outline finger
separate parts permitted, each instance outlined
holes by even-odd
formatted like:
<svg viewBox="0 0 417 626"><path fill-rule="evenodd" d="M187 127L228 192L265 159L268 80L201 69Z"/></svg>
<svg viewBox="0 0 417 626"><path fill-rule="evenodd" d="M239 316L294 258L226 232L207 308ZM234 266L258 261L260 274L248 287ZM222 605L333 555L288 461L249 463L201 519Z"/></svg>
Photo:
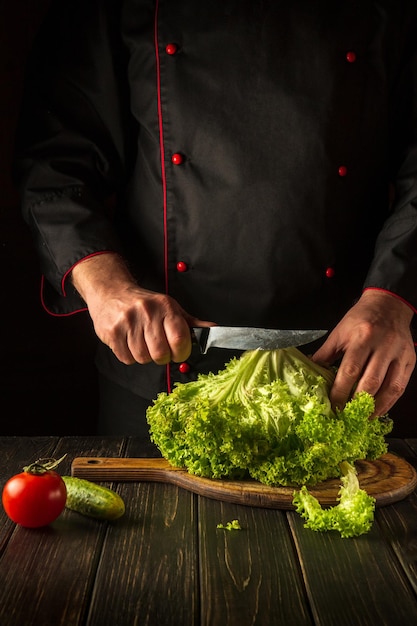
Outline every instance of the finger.
<svg viewBox="0 0 417 626"><path fill-rule="evenodd" d="M210 321L206 320L202 320L189 314L184 312L184 318L191 329L192 328L205 328L210 327L217 326L217 323Z"/></svg>
<svg viewBox="0 0 417 626"><path fill-rule="evenodd" d="M358 381L361 377L366 363L366 355L359 353L345 353L337 372L335 379L330 392L330 399L333 406L342 410L346 403L352 396L353 392Z"/></svg>
<svg viewBox="0 0 417 626"><path fill-rule="evenodd" d="M119 361L126 365L131 365L135 363L135 358L125 342L121 343L117 343L112 346L109 346L113 353Z"/></svg>
<svg viewBox="0 0 417 626"><path fill-rule="evenodd" d="M116 326L111 332L100 336L96 330L97 335L104 344L108 346L118 360L126 365L132 365L136 360L128 345L125 332Z"/></svg>
<svg viewBox="0 0 417 626"><path fill-rule="evenodd" d="M389 410L403 394L409 381L415 365L415 361L416 357L414 347L407 343L403 344L397 343L393 345L394 351L387 349L383 351L381 356L381 351L375 351L368 363L357 386L357 392L364 390L374 396L375 400L375 410L374 415L382 415L388 412Z"/></svg>
<svg viewBox="0 0 417 626"><path fill-rule="evenodd" d="M172 316L167 316L164 320L163 325L166 341L162 343L162 349L157 347L158 341L151 345L147 344L152 360L158 363L166 363L170 360L177 362L185 361L190 356L192 349L192 338L190 328L195 327L211 327L217 324L213 322L203 320L189 315L184 312L184 317ZM169 360L165 351L168 346L169 352Z"/></svg>
<svg viewBox="0 0 417 626"><path fill-rule="evenodd" d="M113 348L114 352L122 362L128 365L136 363L142 364L142 365L150 363L153 359L150 353L147 341L145 337L144 330L138 325L135 327L131 327L119 342L118 352ZM119 354L124 356L123 361ZM169 352L168 346L166 349Z"/></svg>
<svg viewBox="0 0 417 626"><path fill-rule="evenodd" d="M143 331L143 334L135 340L135 344L131 351L137 363L146 364L152 361L158 365L165 365L169 363L171 359L171 349L162 327L155 328L151 327Z"/></svg>
<svg viewBox="0 0 417 626"><path fill-rule="evenodd" d="M357 385L355 390L357 394L362 391L365 391L375 397L381 388L389 370L392 364L392 362L388 359L382 359L373 355L369 360L360 377L358 377Z"/></svg>
<svg viewBox="0 0 417 626"><path fill-rule="evenodd" d="M157 324L150 324L143 329L143 333L139 335L139 330L135 335L133 345L130 349L136 361L143 364L152 361L159 365L164 365L172 361L179 362L187 359L191 352L191 333L188 325L182 317L175 316L173 317L167 317L161 322Z"/></svg>
<svg viewBox="0 0 417 626"><path fill-rule="evenodd" d="M384 379L376 394L374 394L375 400L375 409L373 417L385 415L394 405L404 392L410 379L413 369L413 364L408 364L402 368L399 362L392 362L389 366ZM358 386L358 390L362 388L362 380Z"/></svg>
<svg viewBox="0 0 417 626"><path fill-rule="evenodd" d="M186 360L190 356L192 348L192 342L190 328L185 319L176 317L177 318L166 318L164 321L164 331L167 343L170 353L170 359L175 362L181 362Z"/></svg>
<svg viewBox="0 0 417 626"><path fill-rule="evenodd" d="M328 339L321 345L311 357L314 362L325 367L329 367L333 364L341 357L342 351L338 346L335 340L332 335L329 335Z"/></svg>

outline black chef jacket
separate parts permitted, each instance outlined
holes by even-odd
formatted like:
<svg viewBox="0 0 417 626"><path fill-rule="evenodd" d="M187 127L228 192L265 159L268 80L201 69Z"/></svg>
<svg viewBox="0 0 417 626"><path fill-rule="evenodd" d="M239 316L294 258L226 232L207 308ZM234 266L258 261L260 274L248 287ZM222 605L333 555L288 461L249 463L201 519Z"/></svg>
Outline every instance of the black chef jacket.
<svg viewBox="0 0 417 626"><path fill-rule="evenodd" d="M316 0L60 0L54 3L37 41L30 63L19 131L17 169L24 216L33 231L44 278L44 304L53 315L64 315L86 308L66 278L74 265L84 258L110 249L122 253L142 287L170 293L190 314L222 324L286 328L332 328L366 288L386 289L417 309L417 2L413 0ZM104 375L150 399L166 387L165 368L154 365L123 366L104 345L100 347L97 364ZM214 350L207 358L193 352L186 367L172 363L168 369L170 383L187 380L198 372L221 367L228 354Z"/></svg>

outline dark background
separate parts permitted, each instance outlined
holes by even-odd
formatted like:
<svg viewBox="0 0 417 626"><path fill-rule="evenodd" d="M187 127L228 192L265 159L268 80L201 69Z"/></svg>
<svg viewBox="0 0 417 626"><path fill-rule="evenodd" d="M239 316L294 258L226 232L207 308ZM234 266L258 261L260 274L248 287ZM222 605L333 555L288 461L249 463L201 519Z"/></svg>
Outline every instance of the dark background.
<svg viewBox="0 0 417 626"><path fill-rule="evenodd" d="M85 313L63 318L54 318L45 313L40 304L40 276L37 260L27 228L20 215L18 195L12 184L11 169L14 135L21 95L25 62L36 30L49 4L49 0L0 0L0 255L1 288L0 329L0 435L13 435L94 434L97 409L97 384L94 363L94 339L89 316ZM417 372L415 372L405 394L390 413L395 422L394 435L417 437L416 401L417 397Z"/></svg>
<svg viewBox="0 0 417 626"><path fill-rule="evenodd" d="M0 336L0 435L94 434L97 394L94 361L94 340L89 315L84 313L63 318L54 318L44 311L40 302L40 272L28 230L20 215L18 195L12 184L11 170L14 136L21 94L25 62L36 30L49 4L49 0L0 0L0 263L1 281Z"/></svg>

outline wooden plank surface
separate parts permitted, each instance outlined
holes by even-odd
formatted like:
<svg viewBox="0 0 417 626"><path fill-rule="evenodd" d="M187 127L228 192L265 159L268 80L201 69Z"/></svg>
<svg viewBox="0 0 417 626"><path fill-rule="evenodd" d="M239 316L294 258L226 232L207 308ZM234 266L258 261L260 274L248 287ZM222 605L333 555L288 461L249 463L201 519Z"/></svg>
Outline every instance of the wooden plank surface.
<svg viewBox="0 0 417 626"><path fill-rule="evenodd" d="M387 626L415 626L417 622L416 571L416 556L415 539L417 535L416 494L412 493L400 502L377 509L374 524L369 533L352 539L339 539L335 533L317 533L304 528L303 520L295 513L289 512L288 516L303 573L315 623L321 626L372 626L376 624ZM417 459L411 447L399 440L390 440L390 451L399 455L415 467Z"/></svg>
<svg viewBox="0 0 417 626"><path fill-rule="evenodd" d="M387 626L413 626L417 625L416 568L416 557L415 538L417 534L416 494L414 493L400 502L380 508L376 512L374 525L368 534L352 539L339 539L336 533L317 533L304 528L303 520L294 512L287 513L302 569L315 623L321 626L373 626L377 624ZM417 460L411 448L402 442L392 440L390 450L415 465Z"/></svg>
<svg viewBox="0 0 417 626"><path fill-rule="evenodd" d="M48 527L37 529L25 529L19 526L15 527L0 561L0 626L71 626L81 624L90 595L98 564L98 560L108 525L79 515L70 511L64 511L62 515ZM68 473L70 461L82 449L92 454L109 453L111 449L115 455L121 451L122 438L93 438L86 440L75 437L58 441L54 438L29 439L23 440L19 438L2 443L2 452L5 446L17 449L14 458L19 460L19 470L24 453L24 465L41 457L53 455L56 459L66 452L69 458L62 464L61 473ZM14 474L17 467L14 463L6 468L2 466L2 476Z"/></svg>
<svg viewBox="0 0 417 626"><path fill-rule="evenodd" d="M144 483L133 485L118 485L117 490L126 502L126 512L123 518L108 526L93 587L91 605L85 622L89 626L130 626L136 624L143 626L175 626L199 624L199 594L197 568L197 540L196 499L192 494L172 486ZM154 445L139 438L131 438L122 454L139 454L152 457L159 454Z"/></svg>
<svg viewBox="0 0 417 626"><path fill-rule="evenodd" d="M92 601L86 622L88 626L138 625L143 626L191 626L199 624L199 593L197 572L195 498L192 494L172 486L144 483L132 485L124 485L119 492L129 505L124 517L108 527L93 588Z"/></svg>
<svg viewBox="0 0 417 626"><path fill-rule="evenodd" d="M0 576L0 626L132 626L136 624L166 626L245 626L251 624L287 624L293 626L398 626L417 625L417 496L415 492L401 501L378 509L374 526L369 534L353 539L341 539L337 533L317 533L304 528L302 519L295 512L246 506L198 496L174 485L146 482L108 484L121 493L127 504L125 517L112 523L98 522L67 511L46 529L26 530L9 523L2 510ZM159 456L152 444L137 439L69 437L0 440L0 478L4 480L38 457L68 454L60 473L68 473L72 460L78 456ZM417 440L408 442L394 441L390 449L417 466ZM219 522L225 523L238 518L243 530L231 531L216 529Z"/></svg>
<svg viewBox="0 0 417 626"><path fill-rule="evenodd" d="M385 626L415 626L417 622L417 602L405 574L390 548L385 542L378 524L374 524L368 535L347 539L341 539L331 532L321 533L310 531L304 528L302 519L293 512L288 515L305 581L315 623L321 626Z"/></svg>
<svg viewBox="0 0 417 626"><path fill-rule="evenodd" d="M379 512L378 517L378 523L385 540L390 546L404 570L409 582L417 598L417 493L415 492L407 498L400 502L395 506L386 507ZM408 442L396 440L391 443L390 447L405 458L410 463L417 467L417 440Z"/></svg>
<svg viewBox="0 0 417 626"><path fill-rule="evenodd" d="M295 626L309 626L313 623L310 613L304 585L298 564L294 557L294 548L285 513L279 510L262 509L232 504L199 497L199 525L201 608L201 626L249 626L255 624L279 624ZM217 529L217 524L224 524L238 518L242 529L232 531Z"/></svg>
<svg viewBox="0 0 417 626"><path fill-rule="evenodd" d="M183 615L176 614L177 606L174 598L167 604L167 592L161 592L159 601L171 608L172 620L167 622L155 621L150 623L177 626L190 626L195 623L204 626L243 626L255 624L287 624L293 626L311 626L312 621L299 567L294 560L294 547L285 514L281 511L275 511L238 505L201 497L191 496L195 504L193 511L193 535L184 536L184 546L191 541L196 551L192 574L198 587L195 591L200 599L201 606L189 606L191 592L184 598L180 593L180 600L187 609ZM163 498L159 496L158 501L166 502L166 495L178 494L178 487L167 485L154 485L155 492L164 494ZM242 531L228 531L217 529L217 524L233 520L238 518L242 525ZM126 451L126 457L138 456L143 449L143 442L132 439ZM178 548L178 539L174 534L170 539L170 552ZM159 455L157 450L149 445L147 452L149 456ZM143 488L138 483L137 488L140 494ZM194 611L199 608L198 620ZM148 564L144 570L148 574Z"/></svg>

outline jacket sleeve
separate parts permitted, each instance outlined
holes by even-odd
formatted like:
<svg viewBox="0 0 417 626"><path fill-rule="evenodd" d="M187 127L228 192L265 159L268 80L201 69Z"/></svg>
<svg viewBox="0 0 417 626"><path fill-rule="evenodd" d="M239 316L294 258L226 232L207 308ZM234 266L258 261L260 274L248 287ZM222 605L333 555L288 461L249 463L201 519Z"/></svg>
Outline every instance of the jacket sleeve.
<svg viewBox="0 0 417 626"><path fill-rule="evenodd" d="M125 53L119 37L120 3L112 0L60 0L53 3L36 39L28 63L22 107L16 142L15 177L20 194L23 216L31 229L43 273L43 295L45 307L52 313L69 313L85 306L66 279L72 267L86 256L109 250L123 252L113 226L111 202L125 183L129 148L126 141L126 125L130 123L124 78Z"/></svg>
<svg viewBox="0 0 417 626"><path fill-rule="evenodd" d="M413 18L409 18L402 33L393 40L398 49L390 55L393 60L398 56L394 70L394 60L391 65L391 102L389 103L390 115L389 159L391 166L390 176L392 181L393 195L390 213L377 239L374 257L365 282L364 288L377 288L389 291L405 301L417 312L417 135L417 14L413 7Z"/></svg>

